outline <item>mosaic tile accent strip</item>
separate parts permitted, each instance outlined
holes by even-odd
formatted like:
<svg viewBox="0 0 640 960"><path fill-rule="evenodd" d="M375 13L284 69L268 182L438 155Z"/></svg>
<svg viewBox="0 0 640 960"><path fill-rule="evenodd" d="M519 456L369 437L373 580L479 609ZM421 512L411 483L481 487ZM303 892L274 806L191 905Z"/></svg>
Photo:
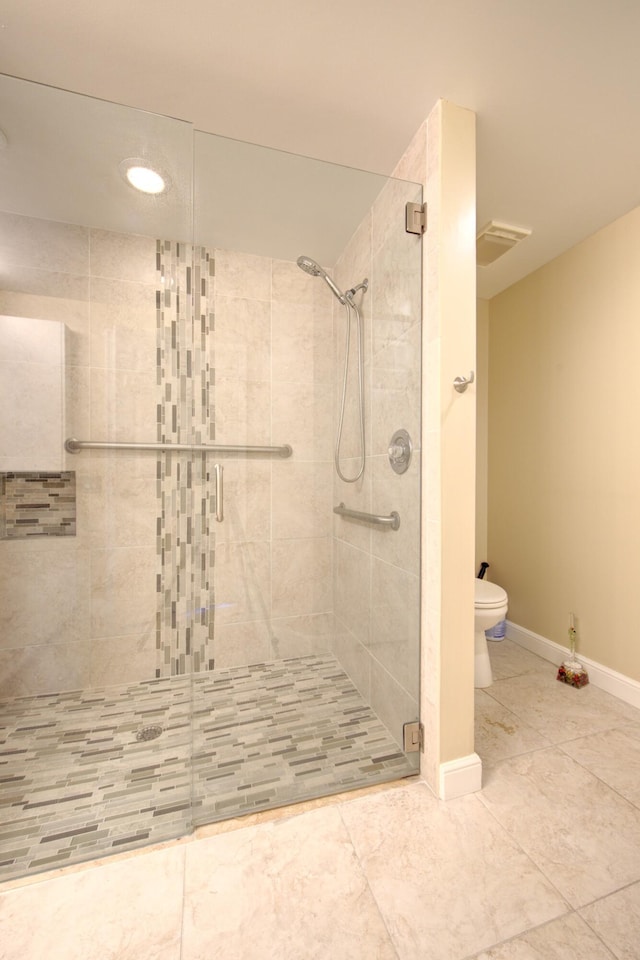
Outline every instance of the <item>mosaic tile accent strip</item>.
<svg viewBox="0 0 640 960"><path fill-rule="evenodd" d="M212 669L214 539L210 527L210 519L215 505L210 476L214 464L208 456L166 453L157 460L158 506L158 558L157 589L159 602L156 629L156 677L175 676ZM210 354L214 326L212 284L214 273L214 259L206 248L160 239L157 243L157 378L158 396L157 437L160 442L205 444L214 441L213 404L214 372Z"/></svg>
<svg viewBox="0 0 640 960"><path fill-rule="evenodd" d="M416 774L418 754L405 756L331 654L219 670L190 677L164 678L132 685L1 701L0 712L0 880L26 875L183 835L196 823L205 823ZM154 740L138 739L138 734L153 725L163 732Z"/></svg>
<svg viewBox="0 0 640 960"><path fill-rule="evenodd" d="M14 472L0 473L0 539L23 539L33 537L76 536L76 479L74 471L58 472Z"/></svg>

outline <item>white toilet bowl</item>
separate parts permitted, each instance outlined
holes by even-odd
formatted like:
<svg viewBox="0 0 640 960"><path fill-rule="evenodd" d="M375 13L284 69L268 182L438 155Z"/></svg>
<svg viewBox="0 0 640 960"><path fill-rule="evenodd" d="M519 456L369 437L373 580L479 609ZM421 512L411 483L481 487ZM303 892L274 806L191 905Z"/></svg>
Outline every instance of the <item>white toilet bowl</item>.
<svg viewBox="0 0 640 960"><path fill-rule="evenodd" d="M507 617L508 598L505 590L496 584L475 578L475 687L487 687L492 684L493 679L485 632Z"/></svg>

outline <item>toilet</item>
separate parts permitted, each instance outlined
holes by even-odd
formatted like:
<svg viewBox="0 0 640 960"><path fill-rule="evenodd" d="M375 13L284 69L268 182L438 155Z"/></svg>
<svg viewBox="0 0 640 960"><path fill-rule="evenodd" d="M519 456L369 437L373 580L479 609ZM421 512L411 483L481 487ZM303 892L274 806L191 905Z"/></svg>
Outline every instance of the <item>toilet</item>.
<svg viewBox="0 0 640 960"><path fill-rule="evenodd" d="M475 687L487 687L492 684L493 679L485 631L494 626L506 617L508 606L508 599L506 591L496 584L476 578L475 583L475 621L474 625L475 637Z"/></svg>

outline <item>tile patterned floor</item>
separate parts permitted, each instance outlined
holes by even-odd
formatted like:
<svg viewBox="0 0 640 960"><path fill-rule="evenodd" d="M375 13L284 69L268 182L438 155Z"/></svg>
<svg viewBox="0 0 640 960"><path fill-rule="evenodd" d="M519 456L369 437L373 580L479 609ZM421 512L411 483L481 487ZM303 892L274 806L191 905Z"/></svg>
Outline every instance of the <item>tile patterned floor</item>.
<svg viewBox="0 0 640 960"><path fill-rule="evenodd" d="M416 771L416 757L406 758L332 656L325 655L222 670L193 679L193 722L191 716L192 683L189 679L158 680L115 688L4 701L0 706L0 881L186 834L191 826L409 775ZM162 731L156 740L138 740L136 736L156 727Z"/></svg>
<svg viewBox="0 0 640 960"><path fill-rule="evenodd" d="M477 696L477 748L484 762L485 784L481 792L445 803L437 800L422 782L411 781L367 795L344 798L327 806L95 866L81 867L61 877L0 891L1 960L105 960L372 960L630 960L640 959L640 801L638 797L640 712L591 686L578 690L556 682L554 666L505 641L491 648L496 682Z"/></svg>

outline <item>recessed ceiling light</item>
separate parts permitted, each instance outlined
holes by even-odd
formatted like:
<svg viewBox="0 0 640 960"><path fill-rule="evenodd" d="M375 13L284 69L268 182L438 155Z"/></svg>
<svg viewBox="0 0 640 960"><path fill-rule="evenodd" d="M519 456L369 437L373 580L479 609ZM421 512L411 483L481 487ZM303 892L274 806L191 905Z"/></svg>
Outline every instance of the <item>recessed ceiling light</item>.
<svg viewBox="0 0 640 960"><path fill-rule="evenodd" d="M130 158L121 162L119 167L122 174L130 185L143 193L157 195L164 192L168 187L168 178L157 170L150 166L148 162L139 158Z"/></svg>

